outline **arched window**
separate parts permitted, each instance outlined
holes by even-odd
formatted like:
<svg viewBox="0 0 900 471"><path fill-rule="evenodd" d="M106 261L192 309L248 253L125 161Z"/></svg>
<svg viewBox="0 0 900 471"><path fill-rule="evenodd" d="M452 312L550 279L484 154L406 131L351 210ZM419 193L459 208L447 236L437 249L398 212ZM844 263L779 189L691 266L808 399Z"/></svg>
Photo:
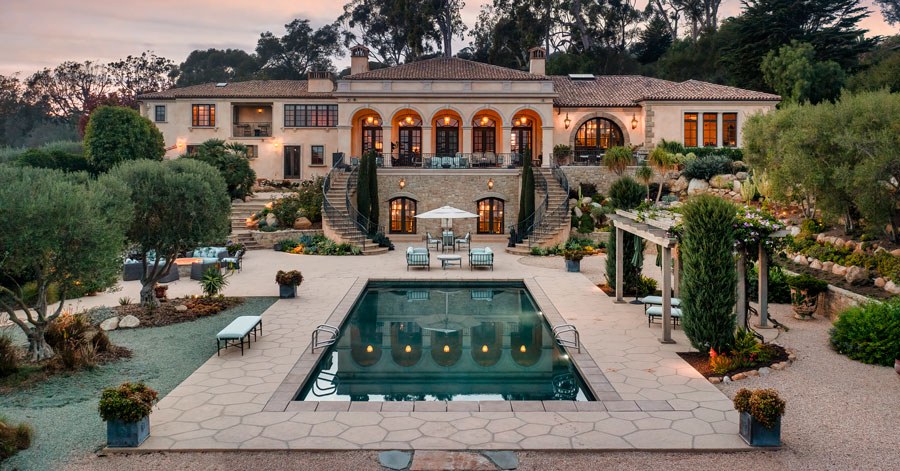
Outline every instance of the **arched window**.
<svg viewBox="0 0 900 471"><path fill-rule="evenodd" d="M362 118L362 154L370 150L374 150L379 153L383 151L383 138L382 140L383 131L381 119L378 115L370 115Z"/></svg>
<svg viewBox="0 0 900 471"><path fill-rule="evenodd" d="M390 233L411 234L416 233L416 223L415 219L416 211L416 201L412 199L403 197L390 200Z"/></svg>
<svg viewBox="0 0 900 471"><path fill-rule="evenodd" d="M581 125L576 134L575 141L575 152L589 152L602 153L611 147L624 145L624 141L622 132L618 126L610 120L603 118L593 118Z"/></svg>
<svg viewBox="0 0 900 471"><path fill-rule="evenodd" d="M486 198L478 201L478 223L477 232L480 234L504 234L504 201L497 198Z"/></svg>

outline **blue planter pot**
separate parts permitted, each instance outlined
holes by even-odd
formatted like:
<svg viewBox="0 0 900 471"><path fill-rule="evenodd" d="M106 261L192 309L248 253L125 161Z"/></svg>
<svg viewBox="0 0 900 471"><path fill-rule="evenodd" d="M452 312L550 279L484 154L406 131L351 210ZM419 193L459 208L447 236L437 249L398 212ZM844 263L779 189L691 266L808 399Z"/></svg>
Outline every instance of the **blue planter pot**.
<svg viewBox="0 0 900 471"><path fill-rule="evenodd" d="M780 446L781 442L780 437L781 417L779 417L773 428L769 429L752 417L749 413L740 412L740 427L739 432L742 439L751 446Z"/></svg>
<svg viewBox="0 0 900 471"><path fill-rule="evenodd" d="M580 260L566 260L565 259L567 272L580 272Z"/></svg>
<svg viewBox="0 0 900 471"><path fill-rule="evenodd" d="M125 422L118 420L112 420L107 422L107 447L137 447L149 437L149 415L138 422Z"/></svg>
<svg viewBox="0 0 900 471"><path fill-rule="evenodd" d="M292 298L296 297L296 293L297 287L294 285L279 285L280 292L279 297L283 299L288 298Z"/></svg>

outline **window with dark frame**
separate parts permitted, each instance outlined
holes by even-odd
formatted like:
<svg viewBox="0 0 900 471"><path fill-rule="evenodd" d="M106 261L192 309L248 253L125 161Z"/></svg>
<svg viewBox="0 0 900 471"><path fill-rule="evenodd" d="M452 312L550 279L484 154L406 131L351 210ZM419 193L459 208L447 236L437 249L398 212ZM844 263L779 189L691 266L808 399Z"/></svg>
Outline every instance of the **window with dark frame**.
<svg viewBox="0 0 900 471"><path fill-rule="evenodd" d="M196 104L192 106L192 127L215 127L215 105L205 104Z"/></svg>
<svg viewBox="0 0 900 471"><path fill-rule="evenodd" d="M707 147L718 147L717 123L718 113L703 113L703 146Z"/></svg>
<svg viewBox="0 0 900 471"><path fill-rule="evenodd" d="M155 108L155 121L158 122L165 122L166 120L166 106L164 105L156 105Z"/></svg>
<svg viewBox="0 0 900 471"><path fill-rule="evenodd" d="M503 200L496 198L486 198L478 201L478 218L477 233L482 234L504 234L504 204Z"/></svg>
<svg viewBox="0 0 900 471"><path fill-rule="evenodd" d="M247 145L246 147L248 148L247 155L248 159L253 160L251 159L256 159L258 156L258 145Z"/></svg>
<svg viewBox="0 0 900 471"><path fill-rule="evenodd" d="M723 147L737 147L737 113L723 113L722 117L723 135Z"/></svg>
<svg viewBox="0 0 900 471"><path fill-rule="evenodd" d="M684 113L684 129L683 144L687 147L697 147L698 127L698 122L697 124L698 117L697 113Z"/></svg>
<svg viewBox="0 0 900 471"><path fill-rule="evenodd" d="M336 127L338 109L337 105L304 105L286 104L284 107L284 127Z"/></svg>
<svg viewBox="0 0 900 471"><path fill-rule="evenodd" d="M325 147L320 145L312 145L311 148L311 152L310 165L325 165Z"/></svg>
<svg viewBox="0 0 900 471"><path fill-rule="evenodd" d="M186 148L186 154L190 155L196 153L198 150L200 146L198 145L187 145Z"/></svg>
<svg viewBox="0 0 900 471"><path fill-rule="evenodd" d="M390 233L412 234L416 233L416 201L412 199L403 197L393 199L389 201Z"/></svg>
<svg viewBox="0 0 900 471"><path fill-rule="evenodd" d="M289 179L299 179L302 175L302 146L284 146L284 178Z"/></svg>
<svg viewBox="0 0 900 471"><path fill-rule="evenodd" d="M613 146L620 146L624 144L624 140L622 132L618 126L610 120L603 118L594 118L587 121L580 126L576 133L575 144L575 150L579 152L586 152L601 153Z"/></svg>

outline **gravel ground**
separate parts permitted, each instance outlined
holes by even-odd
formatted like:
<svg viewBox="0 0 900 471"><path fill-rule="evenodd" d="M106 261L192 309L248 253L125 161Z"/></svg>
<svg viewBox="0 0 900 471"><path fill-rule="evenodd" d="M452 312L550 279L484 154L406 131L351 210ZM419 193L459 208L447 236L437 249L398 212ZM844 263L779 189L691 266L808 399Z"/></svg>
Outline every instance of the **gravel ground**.
<svg viewBox="0 0 900 471"><path fill-rule="evenodd" d="M249 298L245 304L217 315L186 323L150 329L118 330L110 332L110 338L114 344L127 347L133 351L133 358L73 374L56 376L30 389L0 396L0 413L16 421L28 421L34 426L36 434L31 448L20 453L2 465L2 469L45 470L57 467L71 454L90 453L105 444L105 426L97 412L97 403L103 388L117 385L124 381L143 381L160 392L163 397L215 353L214 334L238 315L259 315L275 302L278 298ZM24 343L25 338L19 328L9 331L17 341Z"/></svg>

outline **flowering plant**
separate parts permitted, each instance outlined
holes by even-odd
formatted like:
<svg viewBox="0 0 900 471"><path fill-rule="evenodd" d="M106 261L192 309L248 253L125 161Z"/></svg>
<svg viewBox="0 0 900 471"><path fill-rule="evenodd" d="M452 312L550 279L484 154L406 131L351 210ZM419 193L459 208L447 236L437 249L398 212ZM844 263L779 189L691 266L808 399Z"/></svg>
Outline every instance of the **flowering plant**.
<svg viewBox="0 0 900 471"><path fill-rule="evenodd" d="M761 209L748 206L745 206L738 211L737 220L734 225L735 229L735 250L743 250L749 254L755 254L761 242L769 253L775 248L778 241L768 237L773 233L784 228L782 224L776 220L774 216L767 212Z"/></svg>

